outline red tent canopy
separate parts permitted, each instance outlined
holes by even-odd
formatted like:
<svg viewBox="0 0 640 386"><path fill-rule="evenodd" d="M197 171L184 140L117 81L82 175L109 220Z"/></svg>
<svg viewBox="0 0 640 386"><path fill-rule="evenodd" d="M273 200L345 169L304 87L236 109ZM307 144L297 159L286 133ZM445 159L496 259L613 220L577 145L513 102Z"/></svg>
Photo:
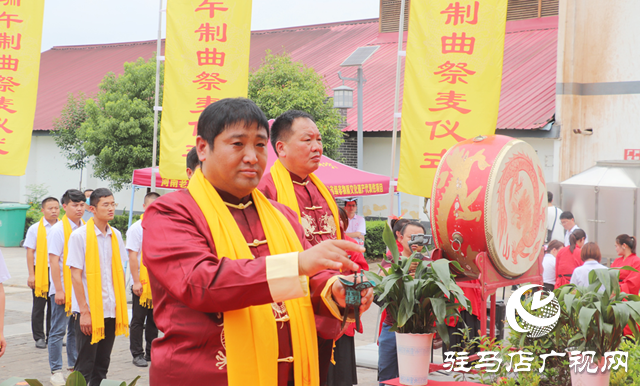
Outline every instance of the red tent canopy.
<svg viewBox="0 0 640 386"><path fill-rule="evenodd" d="M162 178L159 171L158 166L152 169L154 169L156 176L156 187L166 189L179 189L186 188L188 184L188 180L179 180ZM152 167L134 170L132 180L132 184L136 186L147 187L151 187L152 168Z"/></svg>
<svg viewBox="0 0 640 386"><path fill-rule="evenodd" d="M333 160L323 155L319 167L315 174L327 187L335 197L347 197L386 194L389 192L389 177L360 170L353 168ZM188 184L188 180L175 180L162 178L157 167L154 168L156 175L156 187L167 189L179 189L186 188ZM132 182L135 186L151 187L151 168L140 169L134 170ZM268 145L268 161L265 174L269 173L270 168L277 158L272 146Z"/></svg>
<svg viewBox="0 0 640 386"><path fill-rule="evenodd" d="M336 161L322 155L318 170L314 173L327 187L335 197L346 197L376 195L389 193L389 177L356 169ZM268 160L265 175L269 173L271 167L277 159L275 152L272 146L268 145Z"/></svg>

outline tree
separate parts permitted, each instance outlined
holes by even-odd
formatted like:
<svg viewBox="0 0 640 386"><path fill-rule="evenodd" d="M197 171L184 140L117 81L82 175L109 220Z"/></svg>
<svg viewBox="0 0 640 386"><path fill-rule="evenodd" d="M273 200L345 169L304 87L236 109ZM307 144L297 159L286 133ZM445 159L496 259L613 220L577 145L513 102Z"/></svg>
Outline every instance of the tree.
<svg viewBox="0 0 640 386"><path fill-rule="evenodd" d="M69 92L67 102L61 113L60 117L54 118L53 125L52 136L55 142L60 149L67 160L66 165L70 170L80 170L79 190L82 186L82 171L85 167L88 159L84 146L84 142L78 138L78 131L87 118L84 108L87 97L81 92L76 96Z"/></svg>
<svg viewBox="0 0 640 386"><path fill-rule="evenodd" d="M293 62L289 54L274 55L268 50L260 68L249 76L249 86L248 97L254 101L265 113L269 119L275 118L284 112L291 109L301 110L307 112L313 116L322 136L323 142L324 154L335 159L339 156L338 148L343 141L344 135L338 127L342 120L342 116L333 107L332 100L326 96L323 77L310 68L300 62Z"/></svg>
<svg viewBox="0 0 640 386"><path fill-rule="evenodd" d="M95 100L88 99L85 106L87 117L79 132L80 139L84 140L84 147L88 155L93 156L94 175L99 178L108 180L112 189L118 191L131 181L133 170L150 166L152 159L152 147L154 120L155 86L156 61L155 57L146 61L140 57L136 62L124 63L124 74L116 76L112 71L105 76L99 86L99 92ZM161 67L160 84L163 84L163 67ZM160 89L159 104L162 100L162 89Z"/></svg>

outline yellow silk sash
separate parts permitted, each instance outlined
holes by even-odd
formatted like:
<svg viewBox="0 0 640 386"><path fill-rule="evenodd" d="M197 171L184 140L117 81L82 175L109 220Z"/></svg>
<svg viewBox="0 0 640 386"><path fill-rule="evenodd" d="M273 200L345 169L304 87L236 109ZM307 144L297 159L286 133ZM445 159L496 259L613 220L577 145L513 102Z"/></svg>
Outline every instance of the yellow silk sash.
<svg viewBox="0 0 640 386"><path fill-rule="evenodd" d="M142 292L140 296L139 301L140 305L146 308L153 309L152 296L150 285L148 271L144 263L142 250L141 248L140 254L139 275L139 279L142 285ZM143 218L144 214L140 215L140 220L144 219Z"/></svg>
<svg viewBox="0 0 640 386"><path fill-rule="evenodd" d="M46 229L44 223L45 219L43 216L39 223L36 244L36 254L35 277L35 296L39 297L46 298L49 290L48 259L48 253Z"/></svg>
<svg viewBox="0 0 640 386"><path fill-rule="evenodd" d="M70 270L66 263L68 254L68 243L72 230L70 223L65 213L62 220L63 222L64 238L63 261L63 281L65 293L65 309L67 316L70 316L72 311L72 282Z"/></svg>
<svg viewBox="0 0 640 386"><path fill-rule="evenodd" d="M277 201L293 209L298 215L299 221L301 215L292 180L289 172L279 160L276 160L270 170L277 192ZM338 210L337 204L330 192L318 177L312 173L308 175L312 183L316 186L328 205L333 217L336 227L336 239L342 239L341 234Z"/></svg>
<svg viewBox="0 0 640 386"><path fill-rule="evenodd" d="M92 326L92 337L91 344L96 343L105 338L104 323L104 317L100 260L97 240L97 236L95 230L94 218L91 218L87 223L85 266L90 310ZM118 240L116 235L112 228L111 239L112 254L111 261L112 276L116 306L116 324L115 335L129 335L129 326L128 313L126 305L126 298L124 276L121 260Z"/></svg>
<svg viewBox="0 0 640 386"><path fill-rule="evenodd" d="M230 386L242 386L247 385L272 386L277 384L278 334L275 319L270 304L266 304L224 312L224 326L227 352L228 382ZM188 190L204 214L211 232L218 256L233 259L253 259L252 254L243 235L229 210L217 192L204 177L201 170L197 170L189 182ZM317 339L313 309L309 295L284 302L290 317L291 337L294 360L294 377L296 386L319 386ZM269 203L262 193L256 189L251 193L272 255L303 251L302 246L294 230L285 216Z"/></svg>

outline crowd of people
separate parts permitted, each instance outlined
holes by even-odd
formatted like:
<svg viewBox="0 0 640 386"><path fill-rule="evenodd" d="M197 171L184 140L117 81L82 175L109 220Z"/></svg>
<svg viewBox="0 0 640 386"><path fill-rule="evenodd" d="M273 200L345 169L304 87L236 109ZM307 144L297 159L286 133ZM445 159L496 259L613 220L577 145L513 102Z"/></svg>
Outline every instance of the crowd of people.
<svg viewBox="0 0 640 386"><path fill-rule="evenodd" d="M197 383L242 385L277 379L277 385L357 385L353 315L345 313L347 287L337 278L344 277L354 282L354 273L370 269L363 255L366 227L364 219L357 215L357 201L349 197L340 208L326 186L315 175L322 153L322 137L311 115L291 109L278 117L270 127L264 113L248 98L221 99L207 107L198 119L196 144L186 157L189 188L162 195L150 191L144 198L144 215L127 229L126 242L120 231L109 225L117 207L110 189L66 190L60 200L49 196L41 202L43 217L28 229L24 244L29 275L27 284L33 292L32 333L36 348L48 349L52 385L64 385L66 371L79 370L91 386L106 379L116 335L129 336L133 366L150 367L150 383L154 385ZM567 283L586 285L590 270L602 269L600 250L577 225L572 213L555 208L549 191L546 255L543 260L544 288L553 289ZM639 272L621 271L621 290L635 294L640 290L640 259L635 255L636 238L622 234L614 240L619 257L611 267L633 266ZM379 341L379 381L399 376L392 317L383 317ZM408 258L417 247L408 245L412 235L428 233L421 222L401 219L391 222L401 258ZM460 319L449 324L452 331L463 326L479 329L479 296L464 289L473 306L473 314L462 310ZM4 294L2 283L10 277L0 254L0 357L6 352L6 341L3 336ZM361 291L360 315L369 308L374 298L372 289ZM265 176L268 145L273 146L278 158ZM129 322L126 281L131 282L132 314ZM125 278L125 265L129 264L131 277ZM344 318L349 322L345 328L340 327ZM60 218L60 204L66 213Z"/></svg>
<svg viewBox="0 0 640 386"><path fill-rule="evenodd" d="M66 190L60 199L48 197L41 201L42 218L28 228L23 245L26 250L28 274L27 285L31 288L33 297L31 317L31 329L36 348L47 349L51 373L50 382L54 385L65 385L65 371L80 371L90 383L97 384L106 377L115 335L127 334L131 327L130 347L134 365L146 367L152 342L158 333L153 323L150 291L146 303L139 300L145 282L148 291L148 277L143 279L145 271L138 268L140 262L142 231L139 220L128 229L126 246L120 231L108 225L114 216L117 205L110 190L100 188L82 191L75 189ZM131 268L133 307L130 326L126 299L124 269L128 261ZM0 283L10 277L2 260L0 264ZM152 192L145 196L144 209L160 195ZM146 325L147 355L142 348L143 325ZM7 343L0 338L1 354ZM64 366L63 351L66 351L66 367ZM65 211L60 219L60 205ZM0 311L0 333L3 324Z"/></svg>
<svg viewBox="0 0 640 386"><path fill-rule="evenodd" d="M602 257L600 247L594 242L589 242L586 232L576 224L573 214L568 211L561 211L553 205L553 194L548 192L547 241L545 254L543 260L543 280L545 289L552 290L569 283L579 286L589 286L589 273L596 269L608 269L601 262ZM610 268L617 268L631 266L639 272L620 270L620 286L622 291L631 294L638 294L640 290L640 259L636 254L637 241L635 237L622 233L615 238L615 250L618 257L611 263ZM556 228L558 221L561 226ZM564 232L557 231L564 228Z"/></svg>
<svg viewBox="0 0 640 386"><path fill-rule="evenodd" d="M37 348L48 349L52 385L64 385L65 371L78 370L92 386L106 379L116 335L129 335L133 366L150 367L150 384L157 385L183 383L244 385L276 380L278 385L356 385L353 314L344 315L347 290L338 277L354 281L353 273L368 269L362 246L366 232L363 219L355 215L356 201L350 198L341 209L325 185L314 174L322 154L322 138L312 116L302 111L286 111L270 126L263 112L248 98L223 99L207 107L198 120L196 145L186 157L189 188L161 196L151 191L145 196L143 217L128 228L125 242L120 231L109 225L117 208L112 192L105 188L84 191L69 188L60 199L48 197L41 202L43 218L29 228L24 243L29 271L28 285L33 291L32 333ZM10 277L0 255L0 356L5 352L6 342L2 335L4 307L4 295L1 283ZM132 316L129 323L125 269L128 262L131 273ZM361 291L360 315L370 307L373 299L372 288ZM279 158L264 179L269 141ZM60 203L66 212L60 220ZM66 345L66 367L62 356ZM340 327L345 316L348 326Z"/></svg>

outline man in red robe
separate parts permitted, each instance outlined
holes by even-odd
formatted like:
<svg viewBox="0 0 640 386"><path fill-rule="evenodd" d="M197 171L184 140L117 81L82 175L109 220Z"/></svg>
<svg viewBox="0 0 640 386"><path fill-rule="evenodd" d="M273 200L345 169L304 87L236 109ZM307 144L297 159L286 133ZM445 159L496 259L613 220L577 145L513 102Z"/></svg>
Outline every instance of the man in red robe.
<svg viewBox="0 0 640 386"><path fill-rule="evenodd" d="M285 205L297 212L307 240L312 245L316 245L325 240L343 239L344 230L340 230L338 209L334 199L326 187L313 173L318 169L323 151L321 134L311 115L300 110L289 110L278 117L271 126L271 143L278 157L269 174L264 177L258 187L266 197ZM324 384L329 368L327 359L331 358L335 340L341 336L339 332L335 334L319 334L318 344L320 360L321 384ZM316 324L326 331L336 331L336 318L328 318L322 315L316 315Z"/></svg>
<svg viewBox="0 0 640 386"><path fill-rule="evenodd" d="M289 110L278 117L274 122L271 128L271 143L278 157L278 162L285 168L292 183L298 208L292 207L299 214L300 222L304 229L307 240L314 246L324 240L337 239L340 232L337 205L335 217L329 205L336 203L330 195L331 204L322 194L319 185L309 176L318 169L323 151L321 135L311 115L305 112L296 110ZM274 165L269 173L263 178L258 187L267 198L289 205L283 201L282 192L278 188L278 183L274 179Z"/></svg>
<svg viewBox="0 0 640 386"><path fill-rule="evenodd" d="M301 380L294 370L303 358L317 348L309 346L294 354L295 341L301 339L291 333L300 326L292 325L293 315L284 302L293 299L308 296L316 314L334 318L339 326L340 306L344 306L345 291L333 270L358 268L347 257L347 250L363 250L348 241L333 240L311 247L305 237L295 212L275 202L270 203L283 214L305 250L301 252L278 254L269 253L273 245L265 234L273 231L263 226L264 218L258 214L257 202L261 194L255 189L263 173L267 161L268 124L265 116L254 103L246 99L222 99L207 107L199 117L196 147L202 165L191 180L189 189L163 195L146 210L144 221L143 258L149 273L154 303L154 320L164 336L153 341L150 383L154 385L193 384L237 385L232 380L242 376L242 372L258 372L277 366L277 379L268 379L265 384L284 386L304 384L318 385L318 378ZM225 315L264 305L270 305L275 322L258 320L259 324L274 325L273 333L277 335L277 363L265 363L265 359L247 352L245 358L231 359L230 336L225 337ZM229 249L227 245L213 243L220 233L213 230L209 212L205 214L191 186L200 183L210 196L216 196L223 202L236 224L222 224L227 227L237 226L245 240L252 256L232 258L218 255L217 249ZM363 291L361 312L367 310L372 300L372 290ZM318 333L336 334L317 325ZM249 358L253 358L260 366L251 366ZM256 343L256 353L262 344ZM248 336L256 331L247 331Z"/></svg>

